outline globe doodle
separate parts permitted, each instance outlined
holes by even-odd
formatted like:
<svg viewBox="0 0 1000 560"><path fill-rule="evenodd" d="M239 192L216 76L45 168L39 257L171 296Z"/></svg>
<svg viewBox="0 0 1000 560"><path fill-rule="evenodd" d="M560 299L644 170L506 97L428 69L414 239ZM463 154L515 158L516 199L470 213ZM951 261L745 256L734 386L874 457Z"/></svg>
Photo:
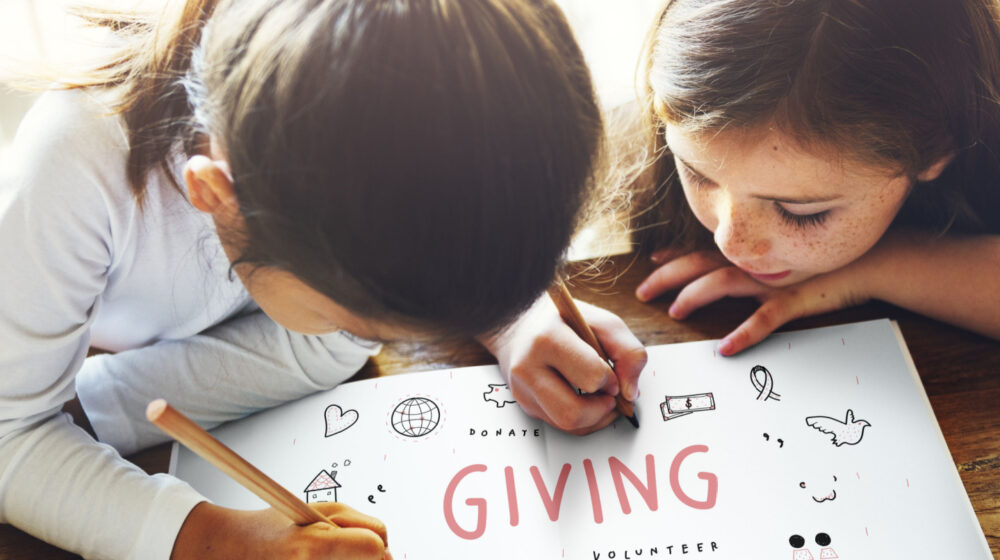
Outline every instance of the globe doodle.
<svg viewBox="0 0 1000 560"><path fill-rule="evenodd" d="M434 401L424 397L412 397L401 401L394 409L391 415L391 423L394 430L401 435L413 438L425 436L437 427L440 420L440 409Z"/></svg>

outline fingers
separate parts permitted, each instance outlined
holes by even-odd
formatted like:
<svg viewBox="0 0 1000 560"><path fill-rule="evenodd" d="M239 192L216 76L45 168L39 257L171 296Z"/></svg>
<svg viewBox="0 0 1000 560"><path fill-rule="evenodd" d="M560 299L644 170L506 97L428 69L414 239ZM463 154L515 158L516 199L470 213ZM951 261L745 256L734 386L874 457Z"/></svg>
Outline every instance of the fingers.
<svg viewBox="0 0 1000 560"><path fill-rule="evenodd" d="M310 504L322 514L333 522L336 526L344 528L354 527L366 529L378 535L387 547L387 531L385 525L378 519L360 512L346 505L335 502L319 502L321 503Z"/></svg>
<svg viewBox="0 0 1000 560"><path fill-rule="evenodd" d="M563 378L553 371L535 372L531 375L511 375L511 390L525 412L562 430L573 433L590 429L604 420L607 415L614 412L615 404L614 398L604 393L597 393L589 395L579 395Z"/></svg>
<svg viewBox="0 0 1000 560"><path fill-rule="evenodd" d="M683 319L697 309L725 297L736 297L759 296L766 293L771 289L756 281L734 266L717 269L693 281L682 289L668 311L674 319Z"/></svg>
<svg viewBox="0 0 1000 560"><path fill-rule="evenodd" d="M575 430L568 431L570 434L581 436L589 434L603 429L619 418L619 413L613 409L594 425Z"/></svg>
<svg viewBox="0 0 1000 560"><path fill-rule="evenodd" d="M720 342L719 350L723 355L728 356L738 353L760 342L782 325L799 318L835 310L852 304L847 287L839 284L838 280L829 276L821 276L797 285L770 291L763 298L763 303L750 317Z"/></svg>
<svg viewBox="0 0 1000 560"><path fill-rule="evenodd" d="M658 268L640 284L636 291L637 298L642 301L649 301L666 292L677 288L690 282L695 279L721 267L728 265L728 261L717 252L713 251L699 251L671 260Z"/></svg>
<svg viewBox="0 0 1000 560"><path fill-rule="evenodd" d="M300 540L303 547L307 547L309 552L308 558L349 558L353 560L383 560L386 555L386 546L383 540L375 533L365 528L353 527L336 528L326 524L316 523L302 529L304 534Z"/></svg>
<svg viewBox="0 0 1000 560"><path fill-rule="evenodd" d="M800 316L786 298L776 298L764 302L756 312L719 343L719 352L725 356L730 356L740 352L760 342L783 324Z"/></svg>
<svg viewBox="0 0 1000 560"><path fill-rule="evenodd" d="M622 393L630 401L635 401L638 395L638 378L647 361L647 354L645 348L641 342L618 316L608 311L579 301L581 311L613 363L615 374Z"/></svg>
<svg viewBox="0 0 1000 560"><path fill-rule="evenodd" d="M530 363L555 369L574 387L578 387L585 393L605 392L613 396L618 394L619 390L618 380L610 366L600 357L599 353L561 321L546 333L536 338L529 352L544 361L534 361Z"/></svg>

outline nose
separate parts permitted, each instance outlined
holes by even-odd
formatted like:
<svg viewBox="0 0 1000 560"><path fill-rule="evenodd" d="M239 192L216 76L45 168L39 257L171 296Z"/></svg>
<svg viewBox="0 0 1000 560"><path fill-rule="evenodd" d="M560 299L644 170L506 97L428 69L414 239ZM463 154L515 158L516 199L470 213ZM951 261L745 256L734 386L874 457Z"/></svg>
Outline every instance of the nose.
<svg viewBox="0 0 1000 560"><path fill-rule="evenodd" d="M767 230L764 217L749 204L739 204L730 199L720 201L717 210L718 221L714 234L715 243L723 254L731 261L736 263L752 261L764 256L771 250L770 234Z"/></svg>

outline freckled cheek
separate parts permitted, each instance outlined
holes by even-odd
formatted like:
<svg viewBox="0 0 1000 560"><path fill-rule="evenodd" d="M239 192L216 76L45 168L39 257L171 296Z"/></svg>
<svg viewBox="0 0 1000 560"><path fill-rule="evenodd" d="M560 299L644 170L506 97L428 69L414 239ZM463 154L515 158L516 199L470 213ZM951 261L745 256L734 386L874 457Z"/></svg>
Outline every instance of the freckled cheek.
<svg viewBox="0 0 1000 560"><path fill-rule="evenodd" d="M849 220L829 223L827 228L796 236L790 244L789 253L793 254L800 269L817 274L829 272L840 268L852 262L864 254L877 239L870 239L870 225L858 220Z"/></svg>

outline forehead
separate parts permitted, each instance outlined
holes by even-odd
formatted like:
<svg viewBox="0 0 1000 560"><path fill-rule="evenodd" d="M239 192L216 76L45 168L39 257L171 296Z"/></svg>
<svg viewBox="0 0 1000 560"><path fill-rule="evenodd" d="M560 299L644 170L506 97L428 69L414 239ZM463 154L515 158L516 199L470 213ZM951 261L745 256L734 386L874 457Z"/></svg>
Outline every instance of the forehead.
<svg viewBox="0 0 1000 560"><path fill-rule="evenodd" d="M685 128L666 124L666 142L672 153L699 172L718 182L735 182L741 184L763 180L761 187L774 188L788 187L815 194L828 194L832 188L841 192L870 184L874 181L883 182L900 174L897 170L860 161L833 146L817 143L806 144L770 125L747 129L726 129L721 131L693 132Z"/></svg>

